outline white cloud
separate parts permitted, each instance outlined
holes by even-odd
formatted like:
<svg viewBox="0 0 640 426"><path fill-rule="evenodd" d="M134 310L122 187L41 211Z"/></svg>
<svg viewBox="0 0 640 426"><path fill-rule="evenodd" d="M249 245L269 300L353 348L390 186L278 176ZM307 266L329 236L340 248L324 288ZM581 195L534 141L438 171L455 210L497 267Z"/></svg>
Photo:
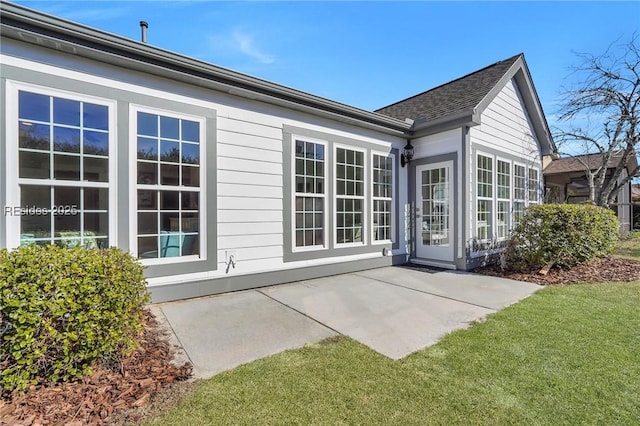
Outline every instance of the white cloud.
<svg viewBox="0 0 640 426"><path fill-rule="evenodd" d="M275 55L266 52L256 44L254 35L240 29L235 29L228 32L208 36L209 46L210 52L200 54L195 56L218 63L224 63L229 67L236 69L246 69L247 65L246 58L249 58L253 64L267 65L275 63L276 59Z"/></svg>
<svg viewBox="0 0 640 426"><path fill-rule="evenodd" d="M255 45L254 36L237 29L232 32L232 37L236 47L244 54L253 58L263 64L270 64L274 63L276 59L274 55L263 52L260 48Z"/></svg>

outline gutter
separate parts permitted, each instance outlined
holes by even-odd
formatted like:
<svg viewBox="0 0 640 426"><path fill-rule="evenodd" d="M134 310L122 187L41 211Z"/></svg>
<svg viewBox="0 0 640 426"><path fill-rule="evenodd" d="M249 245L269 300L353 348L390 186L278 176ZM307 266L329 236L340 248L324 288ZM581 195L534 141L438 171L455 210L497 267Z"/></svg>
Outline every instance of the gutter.
<svg viewBox="0 0 640 426"><path fill-rule="evenodd" d="M392 134L408 134L411 126L406 122L380 114L367 111L244 74L233 71L185 56L59 18L17 5L2 1L0 19L2 36L91 59L124 65L130 68L165 76L169 73L175 80L177 72L183 81L222 91L235 95L322 115L363 127L374 128L379 131Z"/></svg>
<svg viewBox="0 0 640 426"><path fill-rule="evenodd" d="M440 117L433 120L422 118L415 120L411 129L413 133L413 137L418 137L448 128L453 128L461 126L467 126L472 127L480 124L480 114L474 109L472 110L468 110Z"/></svg>

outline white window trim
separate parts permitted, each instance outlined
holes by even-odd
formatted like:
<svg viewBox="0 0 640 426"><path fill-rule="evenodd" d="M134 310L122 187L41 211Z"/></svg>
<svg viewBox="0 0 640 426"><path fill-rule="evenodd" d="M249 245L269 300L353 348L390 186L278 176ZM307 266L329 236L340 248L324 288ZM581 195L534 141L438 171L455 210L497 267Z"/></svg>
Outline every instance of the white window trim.
<svg viewBox="0 0 640 426"><path fill-rule="evenodd" d="M513 199L514 191L513 184L514 180L513 173L514 170L513 161L502 157L496 156L495 159L495 180L496 184L495 197L495 236L498 241L503 241L509 239L509 232L512 228L512 219ZM509 164L509 191L508 198L500 198L499 195L498 172L498 162L503 162ZM499 237L498 232L498 206L499 202L508 202L507 215L507 231L505 237Z"/></svg>
<svg viewBox="0 0 640 426"><path fill-rule="evenodd" d="M474 209L475 213L474 218L474 234L478 241L483 242L492 241L496 234L496 229L495 225L496 219L496 203L495 201L497 189L496 175L497 163L495 155L490 154L480 151L476 151L475 166L475 173L477 181L475 187L475 201ZM479 162L478 160L479 156L490 158L492 162L492 180L491 184L492 190L492 197L483 197L479 196L478 186L480 183L477 178L479 167ZM491 220L489 232L487 232L487 238L480 239L478 235L478 201L489 201L491 206L490 217Z"/></svg>
<svg viewBox="0 0 640 426"><path fill-rule="evenodd" d="M395 189L396 185L395 178L396 159L394 154L390 152L375 151L371 151L370 159L371 169L371 180L370 184L371 192L371 197L369 209L372 215L372 220L370 236L371 240L371 245L380 245L393 243L396 239L395 227L396 221L394 206L394 201L396 197ZM374 155L391 158L392 168L391 170L392 178L391 186L392 192L391 198L383 197L375 197L373 189L374 181L373 174L374 166ZM391 229L390 230L391 239L379 240L375 240L375 232L373 224L374 202L379 200L382 201L391 201L390 222ZM365 171L365 177L367 174L365 169Z"/></svg>
<svg viewBox="0 0 640 426"><path fill-rule="evenodd" d="M541 172L539 167L533 166L526 166L526 184L527 188L526 192L527 206L530 205L541 204L541 187L540 183L541 179ZM529 187L530 181L529 176L530 170L534 170L537 172L536 189L537 198L536 201L531 201L529 196L529 192L530 188Z"/></svg>
<svg viewBox="0 0 640 426"><path fill-rule="evenodd" d="M108 99L31 84L7 80L6 84L5 115L6 125L5 134L6 148L5 153L6 173L7 181L16 183L6 185L6 205L2 208L20 206L20 184L37 183L55 186L67 186L108 188L109 207L107 212L109 227L108 237L110 246L117 246L117 200L116 196L117 180L117 160L118 156L116 140L117 126L117 102ZM19 128L18 124L19 114L19 91L26 91L54 97L58 97L83 102L88 102L108 107L109 161L108 182L64 181L64 184L54 179L36 179L18 178L19 168ZM11 249L20 247L20 216L14 215L6 215L3 210L7 232L6 237L6 246Z"/></svg>
<svg viewBox="0 0 640 426"><path fill-rule="evenodd" d="M511 216L512 230L516 223L515 216L515 203L519 202L523 203L524 209L526 210L528 203L528 177L527 173L528 168L525 163L521 162L513 161L513 171L512 176L513 188L512 211ZM517 166L522 167L524 170L524 198L516 198L516 194L515 181L516 177L515 172L515 167Z"/></svg>
<svg viewBox="0 0 640 426"><path fill-rule="evenodd" d="M206 123L204 117L169 111L130 103L129 114L129 173L130 177L129 182L129 243L130 251L134 256L139 256L137 243L138 235L138 226L137 189L162 190L182 190L183 186L137 185L137 113L142 112L174 118L200 122L200 137L199 148L200 152L199 175L200 185L198 190L192 192L199 192L199 220L200 224L199 237L199 255L193 255L147 259L140 259L141 263L146 266L180 263L207 260L207 221L206 198L207 191L206 184L206 151L205 147ZM195 187L190 187L192 191Z"/></svg>
<svg viewBox="0 0 640 426"><path fill-rule="evenodd" d="M326 250L330 247L327 240L328 232L329 216L331 213L328 204L328 190L329 186L328 181L329 146L328 141L294 134L291 139L292 140L290 164L291 164L290 178L291 192L291 207L290 211L291 223L291 247L293 253ZM295 186L296 170L296 155L295 146L297 140L317 144L324 146L325 157L324 160L324 175L325 181L324 188L324 192L321 196L317 194L298 193ZM324 218L323 229L323 245L297 247L296 242L296 206L295 202L297 196L302 197L309 197L322 198L324 209L323 214Z"/></svg>
<svg viewBox="0 0 640 426"><path fill-rule="evenodd" d="M333 230L334 248L363 247L367 245L369 232L367 232L368 227L367 218L368 214L366 209L368 205L367 201L369 189L367 184L368 166L367 150L365 149L343 144L334 144L332 149L333 159L333 203L332 214L337 222L337 200L349 198L354 199L361 199L363 208L362 211L362 242L337 243L337 223ZM337 196L337 150L339 149L344 149L363 153L363 196Z"/></svg>

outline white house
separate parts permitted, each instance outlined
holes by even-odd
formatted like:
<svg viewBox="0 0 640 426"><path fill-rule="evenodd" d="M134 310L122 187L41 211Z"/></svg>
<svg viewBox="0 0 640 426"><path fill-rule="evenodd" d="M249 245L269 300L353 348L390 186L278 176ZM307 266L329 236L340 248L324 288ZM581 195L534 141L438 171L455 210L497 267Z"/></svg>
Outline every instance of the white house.
<svg viewBox="0 0 640 426"><path fill-rule="evenodd" d="M154 301L178 299L262 286L411 261L446 268L468 270L480 264L497 249L528 204L541 202L543 158L556 151L522 53L459 79L374 112L358 109L19 6L1 3L0 104L0 206L0 247L48 243L92 247L119 246L142 259Z"/></svg>

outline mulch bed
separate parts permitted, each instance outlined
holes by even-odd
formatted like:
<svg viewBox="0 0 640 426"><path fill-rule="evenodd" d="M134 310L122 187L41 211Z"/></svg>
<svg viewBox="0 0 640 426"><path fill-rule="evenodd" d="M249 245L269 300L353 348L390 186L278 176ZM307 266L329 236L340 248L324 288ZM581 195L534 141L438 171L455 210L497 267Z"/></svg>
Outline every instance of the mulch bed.
<svg viewBox="0 0 640 426"><path fill-rule="evenodd" d="M80 381L60 384L45 383L32 386L24 393L15 392L0 399L0 425L22 425L26 426L45 425L102 425L110 423L136 423L143 417L145 408L155 404L163 405L165 400L178 397L187 388L177 385L191 377L192 367L189 363L179 366L173 364L174 350L164 337L164 333L148 309L145 313L145 329L140 338L140 347L129 357L123 360L116 366L97 365L92 375ZM502 277L545 285L567 284L576 282L621 281L640 280L640 261L615 258L608 258L575 267L569 270L551 269L547 275L541 275L538 271L522 272L504 271L497 265L477 269L473 272L486 275Z"/></svg>
<svg viewBox="0 0 640 426"><path fill-rule="evenodd" d="M547 275L540 274L539 270L535 270L527 272L518 272L502 270L499 266L488 266L474 270L473 272L486 275L495 276L530 282L543 285L557 285L581 282L620 281L631 281L640 280L640 261L610 257L603 259L599 259L592 262L574 267L569 270L564 269L552 268Z"/></svg>
<svg viewBox="0 0 640 426"><path fill-rule="evenodd" d="M161 391L165 392L172 384L189 379L192 373L192 367L189 363L179 366L173 364L174 351L152 314L146 309L145 314L145 329L139 339L140 347L130 356L111 366L97 365L93 368L93 374L80 381L63 383L44 383L32 386L24 393L15 392L0 399L0 425L86 425L103 425L115 418L120 418L145 406ZM135 413L128 419L133 421L140 420Z"/></svg>

